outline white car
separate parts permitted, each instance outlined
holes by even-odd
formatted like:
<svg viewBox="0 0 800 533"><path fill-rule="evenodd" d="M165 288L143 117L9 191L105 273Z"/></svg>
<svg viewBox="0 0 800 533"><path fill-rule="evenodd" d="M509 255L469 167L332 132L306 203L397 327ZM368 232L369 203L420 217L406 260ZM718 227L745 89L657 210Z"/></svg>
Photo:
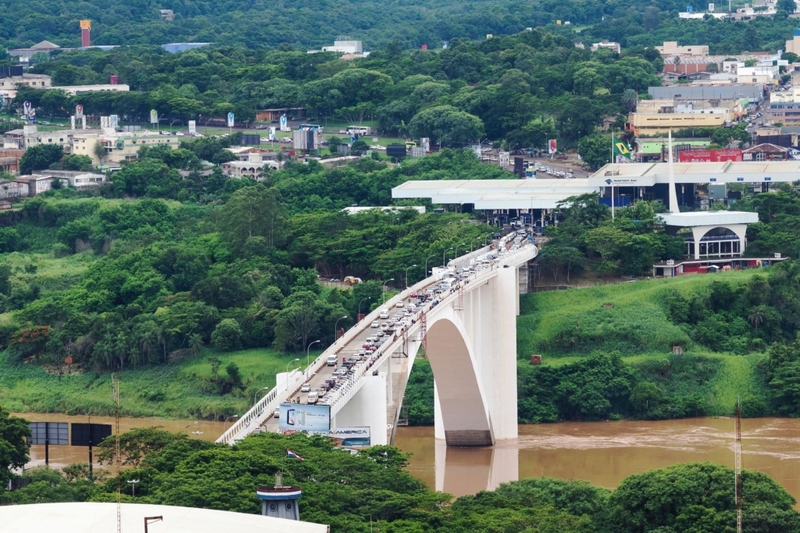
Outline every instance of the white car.
<svg viewBox="0 0 800 533"><path fill-rule="evenodd" d="M307 393L305 392L310 392L311 385L309 384L311 383L307 383L303 384L300 390L300 392Z"/></svg>
<svg viewBox="0 0 800 533"><path fill-rule="evenodd" d="M402 308L404 307L404 303L402 300L397 302L395 307L398 308Z"/></svg>
<svg viewBox="0 0 800 533"><path fill-rule="evenodd" d="M377 321L373 321L371 324L371 328L378 328L380 325L381 324Z"/></svg>

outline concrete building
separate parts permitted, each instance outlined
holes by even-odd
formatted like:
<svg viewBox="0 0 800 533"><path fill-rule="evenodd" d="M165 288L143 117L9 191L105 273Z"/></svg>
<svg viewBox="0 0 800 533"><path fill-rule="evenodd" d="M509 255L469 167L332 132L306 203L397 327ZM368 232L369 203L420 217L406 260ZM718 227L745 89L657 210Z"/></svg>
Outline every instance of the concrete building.
<svg viewBox="0 0 800 533"><path fill-rule="evenodd" d="M10 49L7 51L11 57L16 57L20 63L29 63L34 54L41 53L45 54L49 57L54 50L60 49L59 46L51 42L44 40L29 48Z"/></svg>
<svg viewBox="0 0 800 533"><path fill-rule="evenodd" d="M223 163L221 166L224 175L233 178L250 178L259 180L261 172L264 167L275 169L280 169L280 164L276 161L263 161L234 161Z"/></svg>
<svg viewBox="0 0 800 533"><path fill-rule="evenodd" d="M126 84L113 84L75 85L77 86L52 86L51 89L56 89L61 90L71 96L80 95L80 94L98 92L130 92L130 87Z"/></svg>
<svg viewBox="0 0 800 533"><path fill-rule="evenodd" d="M99 186L107 182L106 174L95 172L74 171L54 170L41 171L40 174L47 175L67 181L70 186L78 189L82 189Z"/></svg>
<svg viewBox="0 0 800 533"><path fill-rule="evenodd" d="M49 89L51 86L51 77L43 74L28 74L26 73L19 76L0 77L0 97L6 105L17 96L17 85L25 85L32 88L41 89Z"/></svg>
<svg viewBox="0 0 800 533"><path fill-rule="evenodd" d="M165 135L147 130L132 132L118 132L111 130L107 130L98 134L75 134L70 153L90 156L95 166L103 167L110 166L117 166L124 161L132 161L137 159L139 149L143 146L166 145L173 149L178 148L182 138L174 135ZM102 158L97 155L95 147L98 141L104 150Z"/></svg>
<svg viewBox="0 0 800 533"><path fill-rule="evenodd" d="M780 67L776 65L771 65L767 66L741 67L737 69L737 83L744 84L744 83L761 84L774 84L779 76L779 71Z"/></svg>
<svg viewBox="0 0 800 533"><path fill-rule="evenodd" d="M800 55L800 29L794 29L792 39L785 41L785 51L799 55Z"/></svg>
<svg viewBox="0 0 800 533"><path fill-rule="evenodd" d="M174 13L172 9L161 9L160 8L159 13L162 19L168 21L174 21Z"/></svg>
<svg viewBox="0 0 800 533"><path fill-rule="evenodd" d="M18 172L19 165L19 161L24 153L24 150L12 148L2 148L0 151L0 171L15 174Z"/></svg>
<svg viewBox="0 0 800 533"><path fill-rule="evenodd" d="M596 51L601 48L609 49L613 51L618 54L622 53L621 52L621 47L619 43L615 42L611 42L607 40L602 40L601 42L592 44L591 47L591 51Z"/></svg>
<svg viewBox="0 0 800 533"><path fill-rule="evenodd" d="M52 184L54 180L58 180L60 179L48 174L34 174L32 175L27 175L18 177L14 181L22 184L27 185L27 192L28 196L35 196L52 189Z"/></svg>
<svg viewBox="0 0 800 533"><path fill-rule="evenodd" d="M311 50L307 53L331 52L344 54L343 55L342 59L354 59L366 57L368 56L370 52L364 52L363 49L362 42L355 40L335 40L333 46L326 46L319 50Z"/></svg>
<svg viewBox="0 0 800 533"><path fill-rule="evenodd" d="M0 183L0 199L7 200L25 197L28 196L29 190L29 186L27 182L15 181L5 181Z"/></svg>
<svg viewBox="0 0 800 533"><path fill-rule="evenodd" d="M4 134L4 145L9 146L15 146L21 149L25 149L42 144L56 144L62 146L66 153L71 153L75 135L99 135L102 131L98 129L73 129L61 130L39 131L37 125L26 125L22 129L10 130Z"/></svg>
<svg viewBox="0 0 800 533"><path fill-rule="evenodd" d="M725 84L723 85L679 85L659 87L648 87L648 93L655 99L665 99L704 100L708 99L727 100L739 100L752 103L759 102L764 98L764 85L756 84Z"/></svg>
<svg viewBox="0 0 800 533"><path fill-rule="evenodd" d="M679 46L677 41L665 41L662 46L657 46L655 47L662 56L679 56L704 57L709 55L709 45L697 45Z"/></svg>
<svg viewBox="0 0 800 533"><path fill-rule="evenodd" d="M672 130L677 130L689 128L712 127L721 127L726 123L724 114L693 114L641 113L637 112L630 114L625 125L625 131L630 132L637 136L642 135L656 135L665 134Z"/></svg>
<svg viewBox="0 0 800 533"><path fill-rule="evenodd" d="M182 52L201 48L212 45L214 43L205 42L200 43L170 43L162 45L162 48L166 51L173 54Z"/></svg>

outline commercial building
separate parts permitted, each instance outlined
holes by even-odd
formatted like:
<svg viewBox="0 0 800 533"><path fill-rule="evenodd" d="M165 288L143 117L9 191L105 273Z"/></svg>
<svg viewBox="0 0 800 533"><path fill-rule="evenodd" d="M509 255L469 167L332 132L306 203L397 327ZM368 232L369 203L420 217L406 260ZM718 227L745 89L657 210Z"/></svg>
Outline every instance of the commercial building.
<svg viewBox="0 0 800 533"><path fill-rule="evenodd" d="M43 131L39 131L37 125L26 125L21 129L10 130L4 134L4 146L15 146L20 149L27 149L40 144L55 144L61 146L66 153L72 153L72 147L74 143L74 137L79 134L82 135L98 135L103 131L98 129L74 129Z"/></svg>
<svg viewBox="0 0 800 533"><path fill-rule="evenodd" d="M51 42L44 40L29 48L10 49L6 52L12 57L16 57L20 63L29 63L32 57L36 54L45 54L48 58L52 52L61 48L59 46Z"/></svg>
<svg viewBox="0 0 800 533"><path fill-rule="evenodd" d="M724 114L694 114L640 113L630 113L625 126L625 131L630 132L637 136L642 135L656 135L665 134L672 130L707 127L722 127L726 122Z"/></svg>
<svg viewBox="0 0 800 533"><path fill-rule="evenodd" d="M709 99L726 100L743 100L749 102L760 102L764 97L764 87L760 84L726 84L722 85L682 85L659 87L648 87L648 93L655 99L664 99L705 100Z"/></svg>
<svg viewBox="0 0 800 533"><path fill-rule="evenodd" d="M95 166L117 166L124 161L132 161L137 159L139 149L144 146L166 145L173 149L179 148L181 137L143 130L132 132L117 132L109 129L98 133L79 133L74 135L70 153L89 156Z"/></svg>
<svg viewBox="0 0 800 533"><path fill-rule="evenodd" d="M791 53L795 54L800 55L800 29L794 29L792 39L785 41L785 51Z"/></svg>
<svg viewBox="0 0 800 533"><path fill-rule="evenodd" d="M363 49L362 42L355 40L335 40L333 46L326 46L319 50L311 50L307 53L331 52L344 54L343 55L342 59L353 59L367 57L370 52L364 52Z"/></svg>
<svg viewBox="0 0 800 533"><path fill-rule="evenodd" d="M17 96L17 85L25 85L32 88L41 89L49 89L51 86L51 77L43 74L31 74L23 73L18 75L2 76L2 72L0 72L0 98L5 106Z"/></svg>
<svg viewBox="0 0 800 533"><path fill-rule="evenodd" d="M266 168L276 169L280 169L280 162L269 160L261 160L257 161L234 161L223 163L221 166L223 174L232 178L251 178L256 180L260 180L262 169Z"/></svg>
<svg viewBox="0 0 800 533"><path fill-rule="evenodd" d="M5 200L11 200L28 196L29 186L27 182L15 181L4 181L0 183L0 199Z"/></svg>
<svg viewBox="0 0 800 533"><path fill-rule="evenodd" d="M662 56L679 56L704 57L709 55L709 45L697 45L679 46L677 41L665 41L662 46L657 46L655 47Z"/></svg>

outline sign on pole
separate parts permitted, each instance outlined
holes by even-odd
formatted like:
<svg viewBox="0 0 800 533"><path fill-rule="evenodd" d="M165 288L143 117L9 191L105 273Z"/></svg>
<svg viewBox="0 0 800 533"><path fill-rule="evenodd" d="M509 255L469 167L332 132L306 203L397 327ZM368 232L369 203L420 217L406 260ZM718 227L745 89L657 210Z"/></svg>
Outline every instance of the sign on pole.
<svg viewBox="0 0 800 533"><path fill-rule="evenodd" d="M188 123L188 130L189 134L193 136L196 135L196 121L194 120L189 120Z"/></svg>
<svg viewBox="0 0 800 533"><path fill-rule="evenodd" d="M550 139L548 142L548 152L549 154L553 154L557 152L557 140L555 139Z"/></svg>
<svg viewBox="0 0 800 533"><path fill-rule="evenodd" d="M229 112L227 116L227 123L229 128L235 127L234 126L234 114L233 112Z"/></svg>
<svg viewBox="0 0 800 533"><path fill-rule="evenodd" d="M69 424L56 422L30 422L29 425L31 431L31 435L28 441L29 445L45 445L45 464L49 466L49 445L69 445Z"/></svg>
<svg viewBox="0 0 800 533"><path fill-rule="evenodd" d="M153 109L151 109L150 114L150 123L155 125L159 124L159 119L157 110Z"/></svg>

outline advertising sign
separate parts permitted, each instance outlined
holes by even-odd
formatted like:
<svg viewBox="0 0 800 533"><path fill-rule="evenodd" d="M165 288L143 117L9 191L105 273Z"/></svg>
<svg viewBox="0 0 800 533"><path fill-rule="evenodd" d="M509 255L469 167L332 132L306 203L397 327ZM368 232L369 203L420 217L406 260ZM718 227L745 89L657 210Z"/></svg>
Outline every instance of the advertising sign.
<svg viewBox="0 0 800 533"><path fill-rule="evenodd" d="M232 128L234 125L234 114L233 112L229 112L227 115L227 124L229 128Z"/></svg>
<svg viewBox="0 0 800 533"><path fill-rule="evenodd" d="M269 127L269 133L268 137L270 141L272 141L276 140L276 128L274 127Z"/></svg>
<svg viewBox="0 0 800 533"><path fill-rule="evenodd" d="M197 131L196 130L196 121L194 120L189 120L188 123L188 131L190 135L195 135Z"/></svg>
<svg viewBox="0 0 800 533"><path fill-rule="evenodd" d="M75 117L79 119L83 117L83 109L84 111L83 105L79 104L77 105L76 106L75 113Z"/></svg>
<svg viewBox="0 0 800 533"><path fill-rule="evenodd" d="M69 423L45 422L29 422L31 432L31 436L29 440L29 444L34 445L69 445Z"/></svg>
<svg viewBox="0 0 800 533"><path fill-rule="evenodd" d="M96 446L104 439L112 434L112 428L111 424L99 424L77 423L72 423L72 446Z"/></svg>
<svg viewBox="0 0 800 533"><path fill-rule="evenodd" d="M118 115L110 115L110 127L114 129L118 128L119 120Z"/></svg>
<svg viewBox="0 0 800 533"><path fill-rule="evenodd" d="M153 124L159 124L159 119L157 110L153 109L151 109L150 114L150 123Z"/></svg>
<svg viewBox="0 0 800 533"><path fill-rule="evenodd" d="M371 446L371 441L370 426L364 427L355 427L331 429L327 436L333 439L336 446L349 448L360 447L367 447Z"/></svg>
<svg viewBox="0 0 800 533"><path fill-rule="evenodd" d="M31 104L29 101L25 101L23 105L24 113L26 116L30 114L31 108Z"/></svg>
<svg viewBox="0 0 800 533"><path fill-rule="evenodd" d="M551 154L555 154L557 151L557 140L555 139L550 139L548 142L548 153Z"/></svg>
<svg viewBox="0 0 800 533"><path fill-rule="evenodd" d="M420 146L424 151L426 153L430 152L430 138L426 137L422 137L421 139L420 137Z"/></svg>
<svg viewBox="0 0 800 533"><path fill-rule="evenodd" d="M80 29L91 29L91 20L89 20L83 19L85 20L80 20L79 25L80 25Z"/></svg>
<svg viewBox="0 0 800 533"><path fill-rule="evenodd" d="M282 115L280 118L280 127L281 131L288 131L288 123L286 115Z"/></svg>
<svg viewBox="0 0 800 533"><path fill-rule="evenodd" d="M715 10L715 4L713 3L709 3L708 6L708 11L710 12L714 12Z"/></svg>
<svg viewBox="0 0 800 533"><path fill-rule="evenodd" d="M282 432L298 432L302 431L317 432L324 432L326 433L330 431L330 406L326 405L313 405L284 403L280 405L279 430Z"/></svg>
<svg viewBox="0 0 800 533"><path fill-rule="evenodd" d="M693 149L691 150L682 150L679 155L679 162L716 162L739 161L743 161L743 151L740 149L727 149L709 150Z"/></svg>

